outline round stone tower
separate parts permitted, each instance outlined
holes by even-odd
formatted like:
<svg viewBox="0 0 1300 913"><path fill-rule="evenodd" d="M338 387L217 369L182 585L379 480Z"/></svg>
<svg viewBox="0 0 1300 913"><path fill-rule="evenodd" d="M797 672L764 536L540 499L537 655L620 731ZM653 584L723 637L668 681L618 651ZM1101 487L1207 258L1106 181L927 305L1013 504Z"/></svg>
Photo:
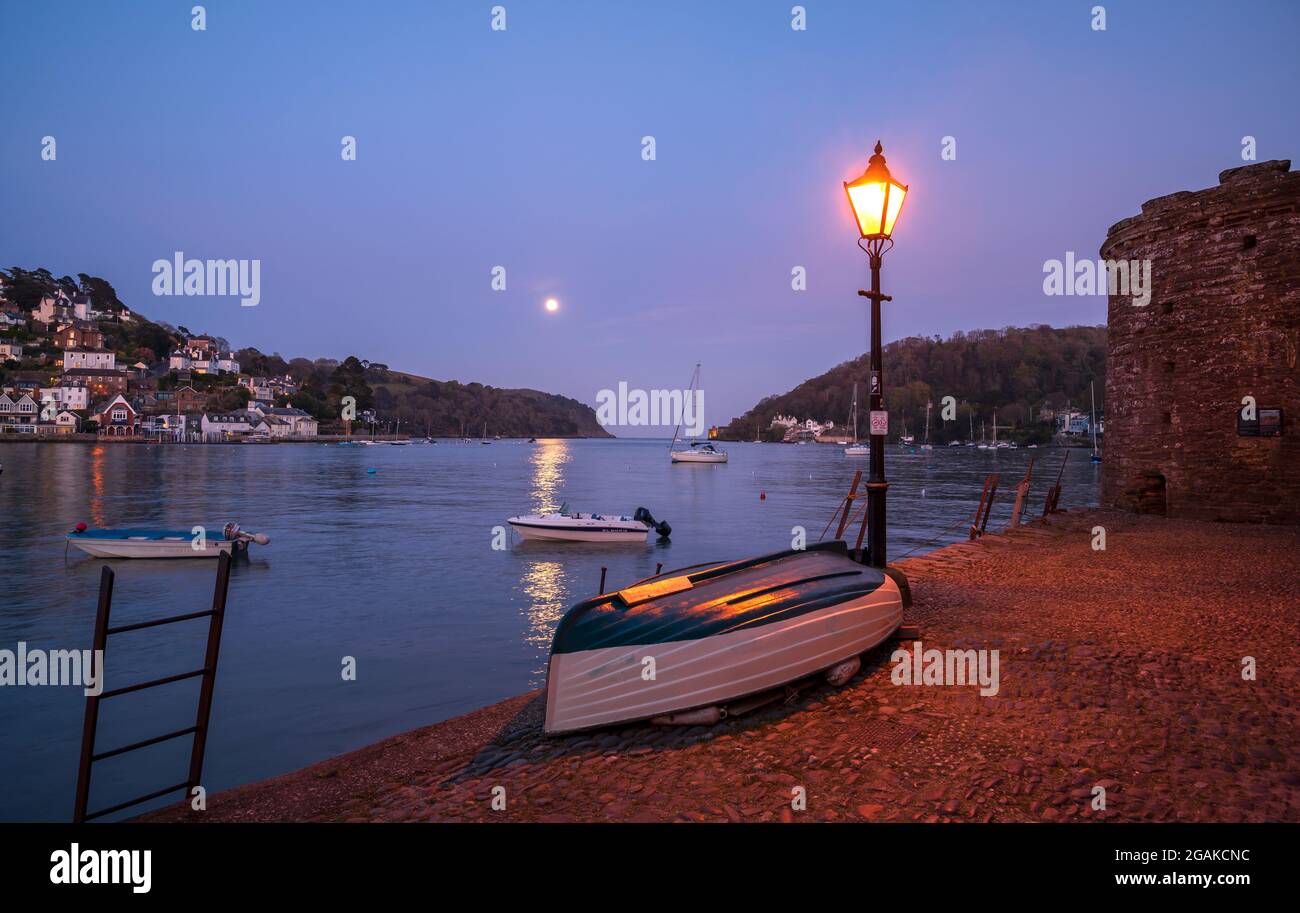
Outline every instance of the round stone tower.
<svg viewBox="0 0 1300 913"><path fill-rule="evenodd" d="M1300 172L1290 172L1290 161L1267 161L1221 172L1218 187L1160 197L1143 204L1141 214L1115 224L1099 252L1106 261L1150 263L1150 299L1111 288L1108 310L1108 347L1102 480L1102 505L1179 517L1247 522L1300 524L1300 394Z"/></svg>

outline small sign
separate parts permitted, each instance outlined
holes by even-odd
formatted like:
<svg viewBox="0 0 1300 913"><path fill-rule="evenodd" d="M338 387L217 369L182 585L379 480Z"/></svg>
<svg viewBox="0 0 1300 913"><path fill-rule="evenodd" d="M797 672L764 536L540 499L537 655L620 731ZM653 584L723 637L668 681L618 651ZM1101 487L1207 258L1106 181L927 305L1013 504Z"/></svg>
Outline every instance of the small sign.
<svg viewBox="0 0 1300 913"><path fill-rule="evenodd" d="M1257 413L1257 418L1253 420L1244 419L1238 411L1237 432L1239 436L1251 436L1276 437L1282 435L1283 423L1282 408L1260 407Z"/></svg>
<svg viewBox="0 0 1300 913"><path fill-rule="evenodd" d="M880 375L878 371L872 371L870 381L870 395L881 395L881 390Z"/></svg>
<svg viewBox="0 0 1300 913"><path fill-rule="evenodd" d="M1282 410L1278 408L1260 408L1259 413L1259 435L1265 437L1276 437L1282 435Z"/></svg>
<svg viewBox="0 0 1300 913"><path fill-rule="evenodd" d="M870 435L887 435L888 431L888 412L884 410L874 410L870 412Z"/></svg>

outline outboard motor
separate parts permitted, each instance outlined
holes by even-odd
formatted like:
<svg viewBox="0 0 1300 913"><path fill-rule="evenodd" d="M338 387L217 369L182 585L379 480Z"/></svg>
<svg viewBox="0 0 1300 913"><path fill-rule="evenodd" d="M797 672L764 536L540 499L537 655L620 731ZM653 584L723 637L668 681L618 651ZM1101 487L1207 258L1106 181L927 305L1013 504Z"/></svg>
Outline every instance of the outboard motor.
<svg viewBox="0 0 1300 913"><path fill-rule="evenodd" d="M661 522L656 522L650 512L645 507L638 507L634 513L633 519L642 522L657 532L660 538L666 539L670 537L672 529L670 525L665 521Z"/></svg>

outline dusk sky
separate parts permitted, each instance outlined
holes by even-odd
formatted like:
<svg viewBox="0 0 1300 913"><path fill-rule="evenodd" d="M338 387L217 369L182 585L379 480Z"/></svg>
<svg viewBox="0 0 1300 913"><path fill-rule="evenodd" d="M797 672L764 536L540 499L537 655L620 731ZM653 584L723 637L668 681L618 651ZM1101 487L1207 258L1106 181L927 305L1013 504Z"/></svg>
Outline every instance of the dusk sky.
<svg viewBox="0 0 1300 913"><path fill-rule="evenodd" d="M0 265L104 276L143 315L286 356L359 356L430 377L559 392L593 405L602 387L682 388L702 361L708 423L720 423L865 349L867 271L841 185L861 172L877 138L896 177L912 187L884 267L885 339L1044 322L1059 326L1105 322L1105 298L1044 296L1043 262L1069 253L1094 258L1109 226L1155 196L1214 185L1219 170L1242 165L1242 137L1255 136L1258 160L1299 156L1300 3L1106 2L1106 31L1091 28L1093 2L927 3L806 2L807 31L791 30L791 2L582 3L505 0L507 30L490 29L492 2L209 2L204 32L191 30L190 3L1 2ZM190 257L261 259L261 304L244 309L236 298L154 297L150 264L179 250ZM341 160L342 136L356 136L357 161ZM791 290L793 267L806 267L808 291ZM506 267L507 291L491 290L492 268ZM57 160L42 161L42 137L57 139ZM642 136L655 137L656 160L642 160ZM956 160L941 159L943 137L956 138Z"/></svg>

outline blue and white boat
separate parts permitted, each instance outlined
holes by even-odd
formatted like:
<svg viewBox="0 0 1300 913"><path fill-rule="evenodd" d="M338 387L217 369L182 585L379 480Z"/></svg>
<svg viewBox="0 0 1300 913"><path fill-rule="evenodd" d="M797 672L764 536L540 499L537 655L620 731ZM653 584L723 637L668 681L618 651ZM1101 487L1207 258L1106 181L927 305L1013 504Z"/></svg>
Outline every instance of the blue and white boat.
<svg viewBox="0 0 1300 913"><path fill-rule="evenodd" d="M251 543L262 545L269 544L269 537L263 534L243 532L236 523L228 523L222 529L195 526L191 529L126 528L90 529L81 524L66 536L67 541L89 555L102 558L215 558L224 553L236 553L245 549Z"/></svg>
<svg viewBox="0 0 1300 913"><path fill-rule="evenodd" d="M615 592L600 595L574 606L558 624L551 647L547 678L545 732L560 733L649 719L666 723L709 723L727 716L739 701L824 672L833 684L844 684L860 667L859 655L886 641L899 626L909 599L905 576L891 568L883 571L856 562L841 540L729 563L702 565L664 573ZM649 679L642 673L652 658L656 674Z"/></svg>

